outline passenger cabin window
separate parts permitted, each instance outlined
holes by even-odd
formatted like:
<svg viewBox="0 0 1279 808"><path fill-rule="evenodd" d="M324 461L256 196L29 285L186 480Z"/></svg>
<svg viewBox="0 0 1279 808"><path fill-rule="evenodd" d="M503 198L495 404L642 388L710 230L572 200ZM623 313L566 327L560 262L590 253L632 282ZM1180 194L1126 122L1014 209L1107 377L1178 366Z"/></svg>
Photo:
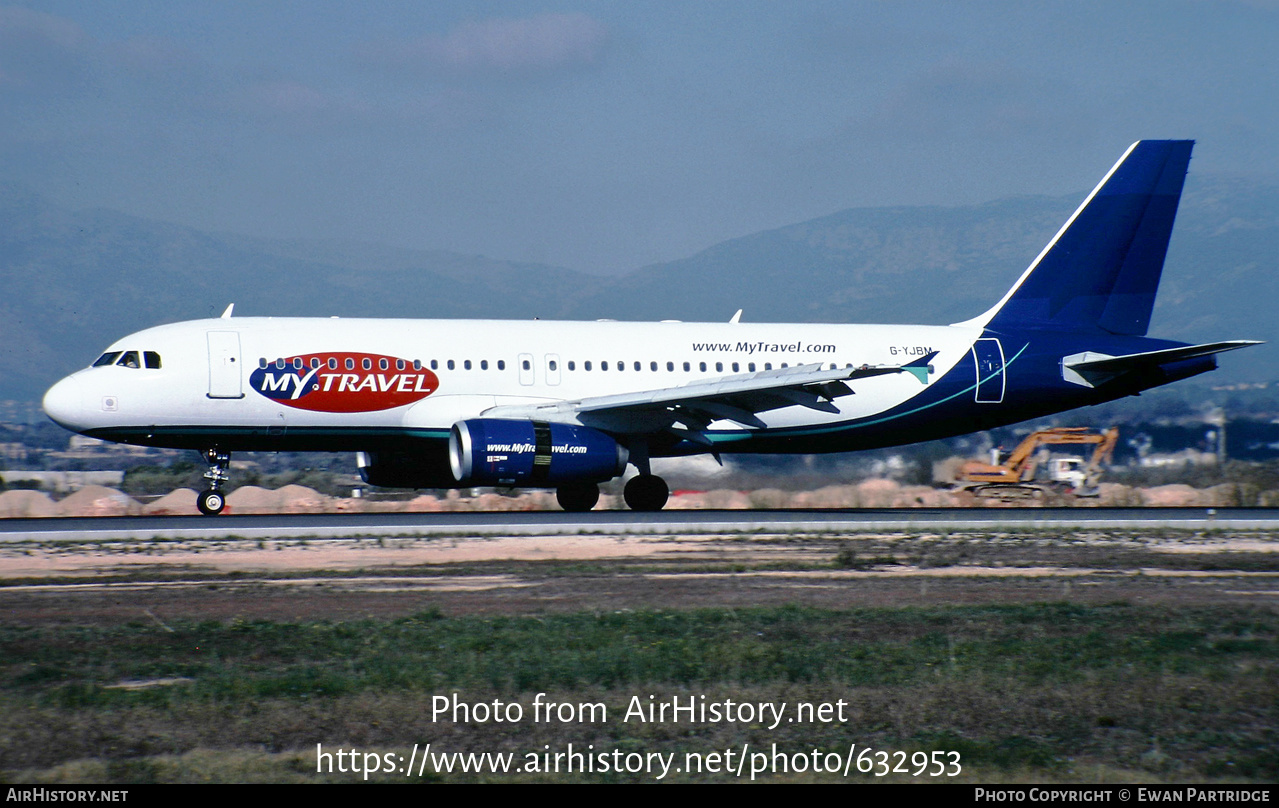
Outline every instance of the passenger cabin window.
<svg viewBox="0 0 1279 808"><path fill-rule="evenodd" d="M497 365L498 370L504 370L505 368L505 361L503 360L498 360Z"/></svg>

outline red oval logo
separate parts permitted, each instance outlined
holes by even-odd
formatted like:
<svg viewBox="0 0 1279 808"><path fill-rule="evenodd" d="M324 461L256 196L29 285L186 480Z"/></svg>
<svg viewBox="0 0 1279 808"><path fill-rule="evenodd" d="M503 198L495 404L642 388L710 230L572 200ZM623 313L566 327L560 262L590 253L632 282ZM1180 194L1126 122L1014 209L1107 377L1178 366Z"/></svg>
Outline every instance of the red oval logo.
<svg viewBox="0 0 1279 808"><path fill-rule="evenodd" d="M413 362L395 357L363 353L334 352L302 355L279 359L255 370L250 377L250 386L258 393L286 406L313 411L345 413L379 411L407 405L423 399L438 389L438 377L425 367L415 367Z"/></svg>

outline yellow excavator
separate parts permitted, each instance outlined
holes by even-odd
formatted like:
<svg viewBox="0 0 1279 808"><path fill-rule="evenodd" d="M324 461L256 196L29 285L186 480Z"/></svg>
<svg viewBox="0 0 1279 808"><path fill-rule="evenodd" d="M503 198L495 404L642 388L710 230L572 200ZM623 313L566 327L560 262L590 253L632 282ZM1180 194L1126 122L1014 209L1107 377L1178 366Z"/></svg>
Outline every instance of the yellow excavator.
<svg viewBox="0 0 1279 808"><path fill-rule="evenodd" d="M992 451L991 463L975 460L966 461L956 473L956 487L979 497L1010 499L1041 498L1050 493L1070 493L1079 497L1095 497L1099 494L1097 484L1102 473L1102 466L1112 458L1119 434L1116 426L1100 432L1084 428L1054 428L1032 432L1001 464L997 449ZM1046 447L1060 445L1095 445L1090 459L1086 462L1077 455L1051 455ZM1046 473L1036 480L1041 465L1045 466Z"/></svg>

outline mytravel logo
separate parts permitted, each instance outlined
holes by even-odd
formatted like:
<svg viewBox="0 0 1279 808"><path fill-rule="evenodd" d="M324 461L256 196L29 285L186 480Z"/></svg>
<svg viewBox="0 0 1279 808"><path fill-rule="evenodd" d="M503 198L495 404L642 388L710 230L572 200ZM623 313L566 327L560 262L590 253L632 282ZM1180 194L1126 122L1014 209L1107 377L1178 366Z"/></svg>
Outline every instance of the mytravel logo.
<svg viewBox="0 0 1279 808"><path fill-rule="evenodd" d="M325 412L366 412L390 409L419 401L438 389L438 377L427 368L415 368L412 362L394 357L364 353L322 353L283 358L255 370L250 377L250 385L257 392L284 405L300 409Z"/></svg>

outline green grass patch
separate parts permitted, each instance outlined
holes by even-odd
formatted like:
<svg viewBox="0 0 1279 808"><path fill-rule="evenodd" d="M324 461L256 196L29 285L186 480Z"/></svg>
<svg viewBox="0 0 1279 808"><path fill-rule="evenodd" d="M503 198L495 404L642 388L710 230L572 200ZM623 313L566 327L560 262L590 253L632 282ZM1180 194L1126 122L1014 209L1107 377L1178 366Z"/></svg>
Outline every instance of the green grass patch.
<svg viewBox="0 0 1279 808"><path fill-rule="evenodd" d="M1243 661L1272 664L1279 655L1276 619L1265 612L1224 626L1202 610L1145 610L1126 605L1092 606L1058 603L1006 606L831 610L802 607L556 614L534 617L447 617L432 611L401 619L297 623L251 620L168 624L172 629L140 622L114 627L0 628L0 691L65 706L173 699L233 701L278 696L328 696L394 688L480 688L499 692L665 684L694 685L834 682L852 686L905 686L933 679L935 670L962 676L994 671L1013 681L1047 685L1120 669L1211 676ZM162 693L104 690L117 681L181 676L194 682Z"/></svg>
<svg viewBox="0 0 1279 808"><path fill-rule="evenodd" d="M168 621L168 628L140 621L122 625L29 628L0 625L0 710L11 725L0 774L106 755L105 778L118 782L172 779L173 767L156 758L204 748L298 750L322 742L413 745L439 728L422 719L433 696L457 692L470 701L498 698L529 704L539 691L602 702L619 716L631 696L666 693L711 694L776 701L848 699L852 717L844 723L782 728L690 726L673 733L665 726L452 727L454 742L477 749L516 743L517 728L541 745L564 741L674 749L710 749L741 742L841 746L854 742L893 750L960 750L966 765L982 772L1068 778L1079 760L1167 776L1279 778L1274 729L1279 723L1279 615L1257 607L1149 607L1131 604L1035 604L830 610L797 606L569 613L534 616L448 616L435 609L404 618L333 621Z"/></svg>

